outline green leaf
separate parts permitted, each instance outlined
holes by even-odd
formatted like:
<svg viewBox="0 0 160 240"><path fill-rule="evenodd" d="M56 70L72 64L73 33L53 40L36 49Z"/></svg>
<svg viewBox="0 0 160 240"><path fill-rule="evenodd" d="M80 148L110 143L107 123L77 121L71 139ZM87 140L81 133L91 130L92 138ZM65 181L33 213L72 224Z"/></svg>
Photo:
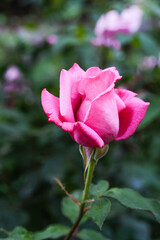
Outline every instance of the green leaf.
<svg viewBox="0 0 160 240"><path fill-rule="evenodd" d="M128 207L132 209L141 210L147 211L153 215L160 224L160 202L157 201L157 200L146 198L142 196L134 190L127 188L119 189L121 188L113 188L109 190L108 191L106 195L107 197L111 197L117 200L126 207Z"/></svg>
<svg viewBox="0 0 160 240"><path fill-rule="evenodd" d="M27 231L25 228L21 227L17 226L19 227L17 227L12 231L8 233L8 238L4 238L7 240L35 240L34 235L33 233Z"/></svg>
<svg viewBox="0 0 160 240"><path fill-rule="evenodd" d="M96 198L94 202L92 203L91 208L87 211L86 215L91 218L93 219L93 220L99 227L101 229L104 222L110 210L111 206L111 201L110 203L109 199L105 198Z"/></svg>
<svg viewBox="0 0 160 240"><path fill-rule="evenodd" d="M155 97L154 99L153 97L153 101L151 98L150 103L150 105L147 110L145 117L139 126L138 129L142 129L148 125L153 121L159 116L160 116L160 97Z"/></svg>
<svg viewBox="0 0 160 240"><path fill-rule="evenodd" d="M83 240L109 240L109 239L105 237L101 234L93 230L85 229L84 229L78 233L78 237L79 237Z"/></svg>
<svg viewBox="0 0 160 240"><path fill-rule="evenodd" d="M50 238L52 239L56 239L65 235L69 232L70 228L66 226L60 225L52 225L54 226L49 226L48 228L43 231L42 231L35 233L35 240L41 240Z"/></svg>
<svg viewBox="0 0 160 240"><path fill-rule="evenodd" d="M94 196L94 197L98 197L103 196L106 191L107 191L109 187L109 183L106 181L102 180L100 181L96 184L92 184L90 188L90 194Z"/></svg>
<svg viewBox="0 0 160 240"><path fill-rule="evenodd" d="M46 229L42 231L38 232L34 234L32 232L28 232L25 228L21 227L16 227L13 231L8 233L8 238L4 238L7 240L43 240L51 238L52 239L56 239L65 235L69 232L70 228L66 226L60 225L53 225L51 226L50 226ZM2 240L1 238L0 240Z"/></svg>
<svg viewBox="0 0 160 240"><path fill-rule="evenodd" d="M68 197L65 197L62 202L62 210L64 215L70 219L73 224L77 218L79 214L79 210L80 208L73 200ZM71 194L71 195L81 202L82 196L82 191L76 191ZM85 214L82 219L80 223L80 224L85 222L87 219L87 215Z"/></svg>

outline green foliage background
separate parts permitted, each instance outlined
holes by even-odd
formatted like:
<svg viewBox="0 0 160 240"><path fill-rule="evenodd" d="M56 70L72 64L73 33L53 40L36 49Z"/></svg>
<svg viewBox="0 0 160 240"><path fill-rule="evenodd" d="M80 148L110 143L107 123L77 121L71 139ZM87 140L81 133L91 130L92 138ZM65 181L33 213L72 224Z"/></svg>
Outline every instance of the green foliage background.
<svg viewBox="0 0 160 240"><path fill-rule="evenodd" d="M138 93L140 97L151 103L144 120L134 135L127 140L110 143L110 149L106 157L100 160L96 169L93 182L103 179L110 182L111 187L131 187L147 197L160 199L160 65L150 69L142 67L143 59L148 56L155 56L158 60L160 36L160 5L159 0L128 1L108 0L5 0L0 2L0 131L0 227L11 230L18 225L24 226L31 231L39 231L51 224L70 224L67 218L62 215L61 200L65 195L54 182L53 177L59 177L69 192L79 189L83 189L83 165L81 157L78 151L78 145L72 141L69 135L53 124L48 122L41 106L40 96L43 87L57 96L59 95L59 76L62 68L69 69L75 61L85 70L93 65L102 68L116 66L123 77L116 86L122 86ZM118 36L122 44L122 49L118 51L101 47L97 48L91 44L91 40L94 36L94 27L99 16L111 9L115 9L119 11L136 2L140 4L144 12L143 24L140 31L131 36ZM113 201L114 206L101 231L112 240L160 240L160 231L159 224L154 221L151 216L145 213L128 210ZM25 86L21 91L9 93L4 91L5 82L4 73L10 65L17 65L23 75L21 82ZM45 39L49 34L57 34L58 42L53 45L48 45ZM85 225L94 230L99 228L89 220Z"/></svg>

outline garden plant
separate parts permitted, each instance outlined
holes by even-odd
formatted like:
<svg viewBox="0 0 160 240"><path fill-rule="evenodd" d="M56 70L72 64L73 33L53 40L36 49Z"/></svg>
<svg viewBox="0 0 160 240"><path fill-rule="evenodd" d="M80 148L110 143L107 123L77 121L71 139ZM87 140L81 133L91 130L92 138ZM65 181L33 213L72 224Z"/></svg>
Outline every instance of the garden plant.
<svg viewBox="0 0 160 240"><path fill-rule="evenodd" d="M0 228L0 240L54 240L160 240L159 226L160 222L160 147L159 117L160 93L160 48L159 44L160 38L160 6L159 1L145 0L138 1L72 0L29 1L5 0L0 6L1 11L0 18L1 27L0 46L0 77Z"/></svg>

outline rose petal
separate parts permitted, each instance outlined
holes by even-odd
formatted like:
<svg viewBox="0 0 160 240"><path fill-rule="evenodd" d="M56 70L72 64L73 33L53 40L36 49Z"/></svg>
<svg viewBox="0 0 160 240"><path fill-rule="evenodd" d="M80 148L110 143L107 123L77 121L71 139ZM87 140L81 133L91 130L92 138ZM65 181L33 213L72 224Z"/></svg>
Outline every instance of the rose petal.
<svg viewBox="0 0 160 240"><path fill-rule="evenodd" d="M76 63L74 63L74 65L68 70L72 75L72 83L73 81L71 92L71 101L74 113L75 112L76 112L80 105L81 101L82 100L81 95L78 91L79 82L82 81L85 75L85 71L79 67L80 66Z"/></svg>
<svg viewBox="0 0 160 240"><path fill-rule="evenodd" d="M85 118L84 123L88 126L92 128L103 140L105 144L109 143L111 141L117 136L119 128L119 124L118 113L115 96L115 93L113 89L112 91L108 92L104 93L106 94L101 95L97 98L91 103L91 106Z"/></svg>
<svg viewBox="0 0 160 240"><path fill-rule="evenodd" d="M83 146L90 147L103 147L104 145L104 143L100 136L92 129L83 123L79 122L75 123L75 124L73 132L70 133L71 137L79 144Z"/></svg>
<svg viewBox="0 0 160 240"><path fill-rule="evenodd" d="M121 98L116 94L115 95L116 99L116 103L118 111L118 113L119 113L126 108L125 104Z"/></svg>
<svg viewBox="0 0 160 240"><path fill-rule="evenodd" d="M76 116L76 120L82 122L84 122L84 120L89 109L90 109L91 105L91 101L85 99L85 101L84 99L78 110Z"/></svg>
<svg viewBox="0 0 160 240"><path fill-rule="evenodd" d="M78 64L75 63L71 68L67 71L63 69L61 72L60 79L60 110L61 114L64 118L64 120L68 121L73 122L75 121L74 117L74 113L79 106L81 102L81 96L79 92L78 91L78 85L79 83L83 78L85 74L85 71L80 68Z"/></svg>
<svg viewBox="0 0 160 240"><path fill-rule="evenodd" d="M92 67L88 69L87 69L86 73L86 77L91 78L89 77L94 77L100 74L102 71L99 67Z"/></svg>
<svg viewBox="0 0 160 240"><path fill-rule="evenodd" d="M111 67L113 68L108 68L100 71L99 73L99 68L92 68L89 70L88 71L89 73L95 75L97 70L97 76L91 77L86 77L85 81L81 81L79 85L79 92L86 97L87 100L92 100L100 94L104 92L109 91L114 87L114 83L116 80L121 78L121 77L116 69L117 68ZM93 70L93 74L92 72Z"/></svg>
<svg viewBox="0 0 160 240"><path fill-rule="evenodd" d="M125 102L130 98L132 98L138 95L137 93L124 89L122 89L116 88L115 91L116 94L121 98L123 102Z"/></svg>
<svg viewBox="0 0 160 240"><path fill-rule="evenodd" d="M75 122L73 110L71 100L71 89L73 84L72 79L72 74L70 72L63 69L61 72L60 77L60 110L61 114L63 117L65 121L74 122Z"/></svg>
<svg viewBox="0 0 160 240"><path fill-rule="evenodd" d="M62 124L62 118L60 114L60 106L59 108L60 103L59 103L60 101L58 97L56 97L50 93L45 89L43 89L41 96L41 100L43 109L45 113L48 117L49 118L48 121L54 122L56 125L61 126Z"/></svg>
<svg viewBox="0 0 160 240"><path fill-rule="evenodd" d="M75 127L75 124L77 123L63 122L62 127L63 130L69 132L73 132L73 131Z"/></svg>
<svg viewBox="0 0 160 240"><path fill-rule="evenodd" d="M124 102L126 106L126 108L122 111L119 114L119 119L120 123L119 127L119 131L118 135L115 140L118 140L125 139L134 134L135 131L144 117L147 109L149 105L149 103L142 100L136 97L135 98L135 93L132 92L124 89L120 89L117 91L119 95Z"/></svg>
<svg viewBox="0 0 160 240"><path fill-rule="evenodd" d="M79 78L80 80L83 75L84 77L85 71L76 63L74 63L72 67L68 70L70 73L75 74L73 75L77 78L75 79Z"/></svg>

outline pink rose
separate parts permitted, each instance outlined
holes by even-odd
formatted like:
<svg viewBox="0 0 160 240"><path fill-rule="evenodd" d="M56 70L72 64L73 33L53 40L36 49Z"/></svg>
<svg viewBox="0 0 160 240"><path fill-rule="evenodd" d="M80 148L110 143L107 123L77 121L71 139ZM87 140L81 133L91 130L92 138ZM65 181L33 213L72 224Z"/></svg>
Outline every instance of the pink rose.
<svg viewBox="0 0 160 240"><path fill-rule="evenodd" d="M67 71L62 69L60 76L60 98L50 94L45 88L42 92L41 98L44 111L48 117L48 121L52 122L59 126L64 130L70 133L71 136L78 144L89 147L102 147L113 140L118 140L125 139L132 135L144 117L146 111L149 104L136 97L137 94L128 90L122 89L114 88L116 80L121 79L121 77L115 67L107 68L103 70L97 67L91 67L86 72L83 70L76 63Z"/></svg>
<svg viewBox="0 0 160 240"><path fill-rule="evenodd" d="M103 45L107 47L111 47L118 50L121 46L116 36L118 34L132 34L136 32L137 32L140 27L142 20L143 12L138 6L134 5L130 7L123 10L120 15L117 11L113 10L112 10L105 14L101 15L96 24L95 28L95 32L96 38L92 40L92 43L97 46L99 46Z"/></svg>

